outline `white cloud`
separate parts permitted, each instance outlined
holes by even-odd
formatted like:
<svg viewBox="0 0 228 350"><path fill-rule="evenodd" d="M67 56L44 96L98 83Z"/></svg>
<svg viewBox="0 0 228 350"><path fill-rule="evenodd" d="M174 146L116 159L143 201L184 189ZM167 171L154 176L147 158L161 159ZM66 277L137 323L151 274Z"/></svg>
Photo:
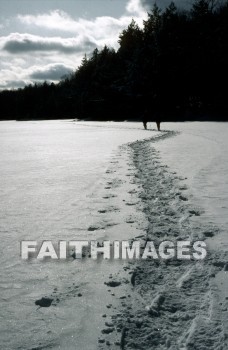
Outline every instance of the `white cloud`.
<svg viewBox="0 0 228 350"><path fill-rule="evenodd" d="M140 0L129 0L126 7L126 12L121 17L117 18L109 16L100 16L90 20L83 18L74 18L62 11L57 10L46 13L34 15L35 14L18 15L15 22L17 23L17 33L9 33L8 35L0 37L0 75L1 83L0 87L15 87L30 83L37 80L42 80L58 81L64 74L77 67L80 63L82 58L85 53L90 54L96 46L99 49L106 45L118 48L118 41L119 35L130 23L133 17L141 27L146 15ZM11 28L10 23L7 28ZM24 33L25 27L27 33Z"/></svg>
<svg viewBox="0 0 228 350"><path fill-rule="evenodd" d="M0 90L2 90L22 88L26 85L31 84L31 82L30 81L20 80L17 77L15 80L10 77L8 78L10 79L2 80L1 79L0 86Z"/></svg>
<svg viewBox="0 0 228 350"><path fill-rule="evenodd" d="M75 23L74 21L69 15L64 12L59 10L54 10L56 11L52 11L48 14L28 15L18 15L17 18L23 23L29 25L34 25L62 31L69 31L81 29L78 24L77 28Z"/></svg>
<svg viewBox="0 0 228 350"><path fill-rule="evenodd" d="M10 67L3 69L0 70L0 87L1 89L14 88L20 87L25 85L26 84L31 83L31 80L26 78L22 68L19 66L13 66L11 65Z"/></svg>
<svg viewBox="0 0 228 350"><path fill-rule="evenodd" d="M1 69L0 74L0 88L4 88L19 87L23 86L26 84L31 84L34 82L43 82L41 81L57 82L64 76L69 74L73 71L75 67L71 65L60 63L53 63L55 64L37 65L31 66L25 69L17 65L13 66L3 69Z"/></svg>
<svg viewBox="0 0 228 350"><path fill-rule="evenodd" d="M126 10L126 14L118 18L107 16L99 16L92 20L81 18L75 19L73 18L63 11L55 10L48 13L35 15L18 15L17 17L20 22L28 26L44 28L51 31L74 33L75 36L82 34L87 36L98 42L106 40L107 44L115 38L117 43L119 33L129 25L133 17L139 25L141 25L146 16L146 12L141 3L140 0L131 0L127 3Z"/></svg>
<svg viewBox="0 0 228 350"><path fill-rule="evenodd" d="M128 12L132 14L142 18L145 17L145 11L144 6L143 6L141 1L139 0L130 0L127 4L126 9Z"/></svg>
<svg viewBox="0 0 228 350"><path fill-rule="evenodd" d="M29 15L18 15L18 18L23 24L45 28L51 30L74 33L76 35L79 33L84 33L95 36L96 38L100 38L112 34L114 31L119 30L124 26L128 24L126 20L129 22L129 18L123 17L117 19L112 17L106 16L97 17L93 20L89 20L82 18L76 20L71 17L66 13L59 10L55 10L47 14Z"/></svg>

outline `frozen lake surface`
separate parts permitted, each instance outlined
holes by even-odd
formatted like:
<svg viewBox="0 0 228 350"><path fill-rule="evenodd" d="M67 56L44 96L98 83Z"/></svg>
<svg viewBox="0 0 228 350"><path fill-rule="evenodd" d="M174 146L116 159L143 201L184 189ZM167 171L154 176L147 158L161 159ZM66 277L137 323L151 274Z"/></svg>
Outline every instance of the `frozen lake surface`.
<svg viewBox="0 0 228 350"><path fill-rule="evenodd" d="M98 322L96 317L102 300L102 287L95 282L108 273L110 266L99 268L93 263L76 265L73 261L62 262L40 262L36 260L22 261L19 254L21 240L50 240L55 241L62 240L93 239L98 237L96 231L88 231L97 221L97 212L104 206L103 193L111 162L116 156L119 146L158 134L144 131L139 123L105 123L61 121L21 122L0 122L0 194L1 198L0 217L1 250L0 261L0 346L5 349L31 349L38 345L42 349L49 347L74 349L76 344L82 349L94 349L93 343L97 333L91 334L91 324ZM206 212L200 218L217 225L222 229L222 237L220 241L224 248L227 244L224 239L227 235L228 185L227 181L228 165L226 152L228 144L228 123L163 123L162 128L181 132L176 136L152 144L159 151L162 161L179 175L185 177L193 201L197 202ZM62 301L55 310L51 308L36 311L35 300L43 296L52 294L54 289ZM114 170L123 177L127 167L127 158L123 158L121 167ZM78 303L77 294L79 290L85 297ZM82 343L86 338L88 342L84 348ZM126 192L122 190L123 199ZM149 127L154 128L149 122Z"/></svg>
<svg viewBox="0 0 228 350"><path fill-rule="evenodd" d="M132 123L76 123L68 121L16 122L0 122L0 172L1 176L0 189L1 200L0 217L1 250L0 263L0 287L1 291L0 338L4 349L27 349L38 344L42 340L51 346L62 341L69 348L75 348L75 338L84 332L88 339L87 349L89 349L89 338L86 326L83 322L92 322L97 313L94 309L99 303L93 289L96 278L95 264L86 265L80 264L76 265L70 261L58 263L54 262L22 261L20 257L20 241L25 240L34 240L40 242L44 240L50 240L54 242L61 240L96 239L97 235L96 231L91 232L87 229L97 221L97 210L103 207L102 191L105 185L106 173L110 165L111 160L120 145L145 138L145 131L140 124ZM36 313L34 301L42 296L51 294L56 287L65 301L63 316L61 308L56 311L59 315L51 314L47 325L46 320L42 320L42 311ZM91 284L86 289L89 294L80 309L72 309L72 300L65 290L70 289L71 294L76 294L72 290L72 283L83 283L87 286L88 280ZM146 136L152 136L149 132ZM99 293L99 285L96 292ZM78 327L78 333L74 331Z"/></svg>
<svg viewBox="0 0 228 350"><path fill-rule="evenodd" d="M228 157L227 153L228 147L228 123L198 122L190 123L165 123L163 128L181 132L177 136L155 144L156 149L160 150L160 155L164 163L168 165L172 171L176 171L177 174L187 178L185 182L188 186L194 201L204 210L204 214L200 218L201 221L218 225L221 232L219 239L215 235L215 242L212 244L220 244L220 249L224 248L228 249L227 231L228 225L228 165Z"/></svg>

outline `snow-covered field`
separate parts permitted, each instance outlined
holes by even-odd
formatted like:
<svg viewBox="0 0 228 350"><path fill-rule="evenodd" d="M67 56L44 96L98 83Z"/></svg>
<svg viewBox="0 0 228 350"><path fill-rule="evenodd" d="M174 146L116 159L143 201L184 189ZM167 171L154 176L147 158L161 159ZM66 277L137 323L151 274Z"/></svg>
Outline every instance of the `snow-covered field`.
<svg viewBox="0 0 228 350"><path fill-rule="evenodd" d="M228 125L224 123L174 123L161 125L168 132L145 131L139 123L104 123L61 121L40 122L1 122L0 127L0 193L1 197L0 218L1 249L0 266L1 311L0 316L0 346L5 349L81 349L90 350L98 348L155 349L225 349L227 329L227 277L226 272L228 187L227 180L228 164L226 151L228 144ZM22 261L20 257L20 241L25 239L38 241L47 240L55 241L84 239L117 240L148 236L153 239L164 238L169 233L169 239L192 237L205 238L212 252L209 260L201 264L161 264L156 266L151 262L126 263L109 261L93 262L90 258L83 262L76 260L39 262L35 260ZM51 307L38 309L34 301L45 296L54 299ZM103 284L116 278L121 282L119 287L113 288ZM156 318L148 311L154 300L156 304ZM155 125L149 123L149 128L154 129ZM148 139L159 137L156 142ZM180 133L173 134L170 130Z"/></svg>
<svg viewBox="0 0 228 350"><path fill-rule="evenodd" d="M131 276L131 289L130 298L125 299L118 311L112 315L113 324L121 331L120 344L124 349L227 349L228 319L228 281L227 277L228 263L227 215L225 213L228 206L227 185L227 179L226 175L228 168L226 149L228 125L212 123L186 123L184 124L164 124L167 131L160 139L133 143L131 147L133 151L132 159L136 169L136 178L142 186L139 195L143 204L143 208L148 224L146 233L142 239L145 243L149 240L156 242L163 240L171 240L175 242L179 240L206 240L208 257L203 261L182 261L178 260L162 261L142 261L129 265ZM173 135L172 131L181 133Z"/></svg>

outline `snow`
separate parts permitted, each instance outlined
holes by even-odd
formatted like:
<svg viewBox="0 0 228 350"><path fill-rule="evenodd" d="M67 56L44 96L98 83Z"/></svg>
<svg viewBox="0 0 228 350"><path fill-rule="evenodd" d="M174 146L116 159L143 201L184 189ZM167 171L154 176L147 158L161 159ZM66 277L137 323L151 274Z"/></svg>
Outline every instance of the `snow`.
<svg viewBox="0 0 228 350"><path fill-rule="evenodd" d="M200 220L205 222L210 222L219 226L221 232L219 238L217 235L215 240L213 240L213 244L220 244L219 250L226 245L226 249L228 243L226 239L227 234L228 220L227 212L228 206L228 159L226 150L228 149L228 123L197 122L192 123L170 123L165 124L165 129L179 131L181 133L174 138L167 139L163 142L156 144L156 149L159 150L162 161L169 166L171 171L176 171L180 176L187 177L186 182L193 197L194 203L198 204L204 211L204 215L201 216ZM222 242L220 241L221 236Z"/></svg>
<svg viewBox="0 0 228 350"><path fill-rule="evenodd" d="M153 343L154 349L190 349L194 346L204 349L225 348L224 332L227 319L226 304L227 297L225 263L227 248L227 218L228 196L227 175L228 165L226 152L228 124L222 123L162 123L160 128L170 131L158 133L150 122L148 131L143 130L141 123L113 123L63 121L21 122L0 122L0 171L1 175L0 192L2 205L0 209L2 248L0 270L1 303L0 330L1 345L4 349L33 348L75 349L75 346L87 350L107 348L108 342L112 343L112 348L117 350L121 346L129 349L140 340L139 349L150 349ZM151 261L126 264L120 261L77 261L72 258L65 261L22 261L19 255L20 241L25 239L41 241L49 239L53 241L85 239L115 240L140 238L143 242L146 236L157 240L168 236L170 240L203 237L212 251L209 260L195 264L162 264L157 266ZM45 297L53 299L51 307L38 309L34 302ZM118 282L116 288L108 287L113 279ZM152 314L147 311L149 305L154 305Z"/></svg>
<svg viewBox="0 0 228 350"><path fill-rule="evenodd" d="M110 173L110 166L117 168L116 164L112 163L119 146L125 143L145 138L146 133L142 126L134 123L117 125L116 123L78 123L70 121L18 122L0 122L0 166L1 180L0 185L1 203L0 212L1 224L0 228L2 249L0 258L1 292L2 301L1 308L1 342L4 349L30 348L40 343L51 345L61 343L67 344L68 349L75 348L75 336L83 343L87 337L87 349L92 348L100 329L93 330L92 325L96 324L99 307L104 306L105 295L99 300L104 283L103 276L111 268L109 263L106 267L89 262L77 264L73 259L61 262L40 262L36 260L22 261L20 254L20 240L34 240L39 242L50 240L56 243L60 240L95 239L106 235L107 227L118 240L125 235L126 239L137 230L130 231L122 217L132 213L132 208L122 211L118 200L106 198L108 190L104 188L108 179L113 182L114 190L118 191L122 183L121 176L125 178L127 156L123 156L122 163L118 178ZM45 310L49 318L42 321L42 310L36 310L35 300L52 295L54 290L55 297L61 300L60 307L57 305L54 313L50 313L49 308ZM111 213L100 220L101 215L97 210L104 209ZM72 308L79 292L83 294L76 306ZM126 185L122 191L123 200L127 200ZM120 229L109 225L122 223ZM95 225L99 225L96 230L88 230ZM119 209L115 211L116 201ZM91 341L87 335L91 333Z"/></svg>
<svg viewBox="0 0 228 350"><path fill-rule="evenodd" d="M227 204L227 156L224 151L227 147L227 124L206 123L164 124L168 130L161 139L132 143L133 160L137 170L136 175L142 185L142 190L139 194L144 206L143 210L148 221L147 233L144 237L145 243L148 239L153 241L170 240L205 240L208 247L208 258L199 262L174 261L140 261L129 266L130 272L134 277L134 283L130 291L131 298L121 305L119 312L112 315L116 328L122 330L121 337L114 333L108 341L112 341L119 338L122 348L127 349L216 349L227 349L227 322L228 318L227 307L228 291L227 268L227 217L223 214ZM170 130L182 132L179 134L172 134Z"/></svg>

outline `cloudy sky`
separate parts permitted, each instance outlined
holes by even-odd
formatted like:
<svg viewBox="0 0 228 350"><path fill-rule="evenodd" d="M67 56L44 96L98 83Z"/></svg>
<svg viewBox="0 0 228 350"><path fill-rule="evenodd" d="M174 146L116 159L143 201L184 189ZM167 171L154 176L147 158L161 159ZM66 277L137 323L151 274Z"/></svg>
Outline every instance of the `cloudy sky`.
<svg viewBox="0 0 228 350"><path fill-rule="evenodd" d="M95 47L102 48L105 44L118 49L118 34L129 25L133 17L141 27L143 21L147 16L148 4L152 4L154 0L0 0L0 89L18 88L30 83L46 81L58 82L61 77L76 69L85 53L89 55ZM158 5L168 4L170 0L157 0Z"/></svg>

